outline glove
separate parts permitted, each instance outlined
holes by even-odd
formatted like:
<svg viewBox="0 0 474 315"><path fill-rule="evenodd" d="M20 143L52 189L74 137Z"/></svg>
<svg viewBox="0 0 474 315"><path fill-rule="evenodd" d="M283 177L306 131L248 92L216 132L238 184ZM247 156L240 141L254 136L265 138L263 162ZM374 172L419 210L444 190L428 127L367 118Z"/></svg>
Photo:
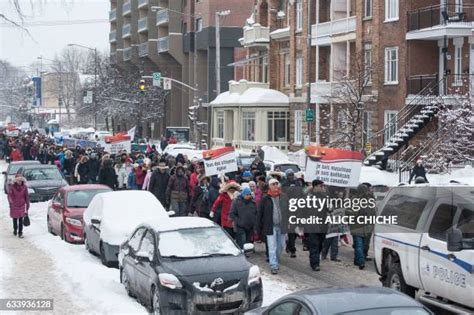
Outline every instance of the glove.
<svg viewBox="0 0 474 315"><path fill-rule="evenodd" d="M209 218L214 218L214 212L210 212L209 216L211 217Z"/></svg>

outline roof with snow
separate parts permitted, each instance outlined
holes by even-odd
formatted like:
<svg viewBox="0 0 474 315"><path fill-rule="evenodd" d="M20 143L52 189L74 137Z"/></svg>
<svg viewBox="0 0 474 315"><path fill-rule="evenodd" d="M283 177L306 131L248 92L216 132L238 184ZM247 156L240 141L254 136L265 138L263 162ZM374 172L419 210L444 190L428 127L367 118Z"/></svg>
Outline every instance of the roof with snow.
<svg viewBox="0 0 474 315"><path fill-rule="evenodd" d="M285 107L289 107L289 100L288 96L279 91L267 88L269 84L257 82L251 82L244 80L240 80L239 82L233 81L229 81L229 91L222 93L216 97L216 99L209 104L214 107L236 106L255 107L268 106Z"/></svg>

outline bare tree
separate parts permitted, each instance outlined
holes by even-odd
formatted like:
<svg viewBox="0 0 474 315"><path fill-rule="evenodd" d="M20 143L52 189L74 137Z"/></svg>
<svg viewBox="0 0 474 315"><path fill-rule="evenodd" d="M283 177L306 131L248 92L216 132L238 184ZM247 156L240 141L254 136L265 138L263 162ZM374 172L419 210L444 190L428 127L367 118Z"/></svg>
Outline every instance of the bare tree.
<svg viewBox="0 0 474 315"><path fill-rule="evenodd" d="M328 97L332 110L328 113L324 113L327 119L330 123L329 132L331 136L330 146L354 150L362 149L364 145L363 128L364 118L364 114L367 110L368 104L373 101L373 97L370 92L372 77L374 70L374 66L365 64L363 55L358 54L352 58L349 73L335 72L335 79L336 83L331 93Z"/></svg>
<svg viewBox="0 0 474 315"><path fill-rule="evenodd" d="M4 120L7 116L11 116L14 121L26 120L28 105L32 103L33 93L32 87L26 75L26 73L15 67L6 61L0 60L0 102L2 117Z"/></svg>

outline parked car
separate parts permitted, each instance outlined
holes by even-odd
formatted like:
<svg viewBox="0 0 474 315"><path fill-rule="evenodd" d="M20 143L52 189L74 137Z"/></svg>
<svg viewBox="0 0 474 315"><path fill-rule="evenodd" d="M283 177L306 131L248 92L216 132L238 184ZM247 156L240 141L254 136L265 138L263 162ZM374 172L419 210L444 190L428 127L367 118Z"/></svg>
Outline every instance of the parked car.
<svg viewBox="0 0 474 315"><path fill-rule="evenodd" d="M129 295L137 297L139 301L157 314L199 314L207 312L222 313L238 313L261 306L263 297L262 284L259 268L248 262L242 250L236 244L218 225L208 219L195 217L177 217L164 220L149 221L137 227L131 236L121 245L119 259L120 279ZM245 248L248 252L253 249L253 244L246 244Z"/></svg>
<svg viewBox="0 0 474 315"><path fill-rule="evenodd" d="M60 235L61 239L67 242L74 242L81 243L84 241L83 234L83 214L85 210L89 205L94 196L100 193L112 191L108 186L102 185L76 185L72 186L65 186L58 191L48 205L47 218L47 222L48 232L49 232L55 235Z"/></svg>
<svg viewBox="0 0 474 315"><path fill-rule="evenodd" d="M26 179L28 188L29 197L31 202L47 201L53 198L53 197L60 188L68 185L68 184L63 175L59 170L57 166L51 165L32 164L30 165L26 165L20 168L17 173L19 173Z"/></svg>
<svg viewBox="0 0 474 315"><path fill-rule="evenodd" d="M150 219L168 219L168 214L156 197L151 193L147 191L116 191L98 194L94 197L84 213L84 240L85 246L88 251L99 255L103 264L110 267L116 264L118 260L119 247L140 223Z"/></svg>
<svg viewBox="0 0 474 315"><path fill-rule="evenodd" d="M179 143L177 144L168 144L164 151L163 150L163 154L167 154L175 157L180 153L187 156L189 160L197 159L198 160L202 160L203 158L202 154L202 150L196 150L195 145L186 143Z"/></svg>
<svg viewBox="0 0 474 315"><path fill-rule="evenodd" d="M384 199L380 208L380 216L397 216L397 224L389 225L376 225L374 233L374 259L377 272L383 285L400 291L410 296L414 296L418 290L424 293L417 295L421 302L458 314L472 314L474 309L474 265L474 187L460 184L437 185L425 184L416 184L392 188Z"/></svg>
<svg viewBox="0 0 474 315"><path fill-rule="evenodd" d="M21 167L29 165L40 165L40 161L19 161L15 162L11 162L8 166L6 170L1 173L4 175L4 189L5 193L8 193L8 187L11 183L16 174Z"/></svg>
<svg viewBox="0 0 474 315"><path fill-rule="evenodd" d="M273 160L267 159L263 161L268 175L271 172L280 172L284 174L288 169L291 169L295 174L301 172L301 170L297 163L292 162L288 160Z"/></svg>
<svg viewBox="0 0 474 315"><path fill-rule="evenodd" d="M314 315L321 314L328 315L332 314L363 315L393 315L400 314L423 315L430 315L435 314L415 300L394 290L381 287L358 287L356 288L329 288L311 289L295 292L285 296L279 299L268 306L259 308L245 313L249 315L285 315L289 314L298 315Z"/></svg>

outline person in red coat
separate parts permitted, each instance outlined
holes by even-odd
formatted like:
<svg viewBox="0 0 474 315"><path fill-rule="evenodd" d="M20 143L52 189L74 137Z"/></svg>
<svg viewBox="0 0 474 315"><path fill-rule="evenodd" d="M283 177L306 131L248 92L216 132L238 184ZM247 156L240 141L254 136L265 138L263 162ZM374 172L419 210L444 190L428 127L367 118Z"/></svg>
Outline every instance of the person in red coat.
<svg viewBox="0 0 474 315"><path fill-rule="evenodd" d="M234 233L233 224L229 217L230 212L233 199L235 199L238 194L237 192L241 190L241 186L234 181L230 181L223 186L218 197L212 206L210 214L210 217L213 218L218 208L222 206L221 219L221 227L224 228L229 235L234 238Z"/></svg>
<svg viewBox="0 0 474 315"><path fill-rule="evenodd" d="M138 167L134 169L135 175L136 184L138 188L138 190L142 190L143 185L145 180L146 172L143 168L143 166L139 165Z"/></svg>
<svg viewBox="0 0 474 315"><path fill-rule="evenodd" d="M10 156L10 161L21 161L23 160L23 156L20 150L19 150L15 147L13 147Z"/></svg>
<svg viewBox="0 0 474 315"><path fill-rule="evenodd" d="M8 200L10 208L10 216L13 220L13 226L14 230L13 233L16 237L18 231L19 238L23 238L23 218L27 215L30 206L30 202L25 178L18 173L13 181L13 184L9 186L8 195Z"/></svg>

